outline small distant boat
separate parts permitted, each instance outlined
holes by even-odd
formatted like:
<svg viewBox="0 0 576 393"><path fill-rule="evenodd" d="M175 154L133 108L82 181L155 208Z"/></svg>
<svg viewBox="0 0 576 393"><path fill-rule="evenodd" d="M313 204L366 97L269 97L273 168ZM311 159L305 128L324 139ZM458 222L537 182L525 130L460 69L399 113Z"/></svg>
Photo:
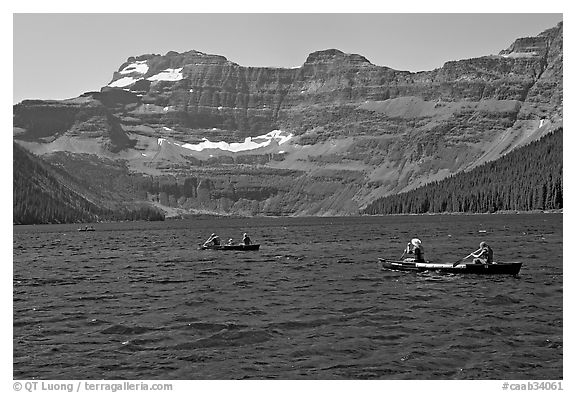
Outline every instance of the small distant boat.
<svg viewBox="0 0 576 393"><path fill-rule="evenodd" d="M422 263L411 261L398 261L379 258L381 269L405 271L414 271L418 272L427 271L435 271L459 274L498 274L517 275L522 267L522 262L501 263L489 264L462 263L456 266L452 263Z"/></svg>
<svg viewBox="0 0 576 393"><path fill-rule="evenodd" d="M77 230L81 232L90 231L95 231L95 228L93 227L86 227L82 228L78 228Z"/></svg>
<svg viewBox="0 0 576 393"><path fill-rule="evenodd" d="M211 250L234 251L255 251L259 250L260 246L259 244L252 244L248 245L240 244L234 245L200 245L200 250Z"/></svg>

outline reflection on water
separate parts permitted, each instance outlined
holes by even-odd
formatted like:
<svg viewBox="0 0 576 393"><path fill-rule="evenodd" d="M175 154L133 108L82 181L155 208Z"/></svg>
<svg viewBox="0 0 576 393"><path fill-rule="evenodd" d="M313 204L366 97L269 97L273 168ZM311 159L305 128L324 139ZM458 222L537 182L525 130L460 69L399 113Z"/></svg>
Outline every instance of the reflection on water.
<svg viewBox="0 0 576 393"><path fill-rule="evenodd" d="M97 224L95 232L78 232L74 225L14 226L14 379L223 379L258 378L368 379L562 379L562 214L527 215L431 216L334 218L203 219L154 223L125 223ZM399 258L406 242L417 235L423 242L428 260L454 262L476 249L481 239L491 243L497 261L524 261L520 276L461 276L432 273L407 273L378 270L377 257ZM258 252L198 251L197 246L212 232L239 240L245 231L262 247Z"/></svg>

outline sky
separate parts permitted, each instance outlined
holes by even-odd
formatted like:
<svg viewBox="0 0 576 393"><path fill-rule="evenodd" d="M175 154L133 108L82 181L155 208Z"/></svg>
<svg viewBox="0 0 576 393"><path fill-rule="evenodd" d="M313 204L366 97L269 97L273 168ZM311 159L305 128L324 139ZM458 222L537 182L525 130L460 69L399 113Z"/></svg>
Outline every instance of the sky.
<svg viewBox="0 0 576 393"><path fill-rule="evenodd" d="M76 97L85 92L98 90L110 82L113 74L128 57L149 53L164 54L171 50L181 52L194 49L207 53L222 55L241 66L298 67L304 63L309 53L320 50L333 48L362 55L374 64L399 70L416 71L431 70L442 66L446 61L470 58L497 53L506 48L517 38L536 35L562 21L562 13L503 14L474 13L462 14L405 14L373 13L305 14L283 13L261 14L256 13L198 14L79 14L61 13L49 14L13 13L13 104L26 99L62 99Z"/></svg>

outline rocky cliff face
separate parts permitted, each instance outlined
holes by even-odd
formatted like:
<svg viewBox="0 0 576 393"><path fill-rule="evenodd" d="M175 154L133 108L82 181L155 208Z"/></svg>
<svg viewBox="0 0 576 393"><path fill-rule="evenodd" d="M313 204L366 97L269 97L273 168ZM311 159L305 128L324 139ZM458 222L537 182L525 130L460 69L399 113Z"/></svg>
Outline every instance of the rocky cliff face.
<svg viewBox="0 0 576 393"><path fill-rule="evenodd" d="M88 153L127 161L131 171L169 178L183 185L186 179L194 179L196 191L183 199L177 190L169 203L173 208L224 213L261 214L356 214L359 208L380 196L404 191L492 160L562 125L562 23L535 37L521 38L497 55L449 62L437 70L414 73L376 66L362 56L333 49L311 53L301 67L293 69L243 67L220 56L194 51L132 57L121 65L106 88L66 101L24 101L14 107L15 138L25 147L50 159L53 152ZM141 196L151 200L160 196L151 189Z"/></svg>

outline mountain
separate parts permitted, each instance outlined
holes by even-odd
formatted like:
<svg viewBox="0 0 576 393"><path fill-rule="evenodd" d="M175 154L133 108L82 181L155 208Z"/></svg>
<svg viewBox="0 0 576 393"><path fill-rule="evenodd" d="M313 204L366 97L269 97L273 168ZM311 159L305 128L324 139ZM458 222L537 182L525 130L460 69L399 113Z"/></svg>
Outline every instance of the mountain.
<svg viewBox="0 0 576 393"><path fill-rule="evenodd" d="M14 106L14 137L18 144L48 160L70 170L82 160L84 168L99 168L103 159L123 163L122 178L132 185L129 196L187 212L252 215L348 215L357 213L378 198L404 192L488 162L563 126L563 23L534 37L520 38L498 54L450 62L435 70L413 73L375 65L363 56L332 49L311 53L301 67L295 69L244 67L221 57L192 50L184 53L148 54L128 58L113 75L109 84L97 92L88 92L77 98L59 101L26 100ZM89 176L85 181L102 182L102 176Z"/></svg>

